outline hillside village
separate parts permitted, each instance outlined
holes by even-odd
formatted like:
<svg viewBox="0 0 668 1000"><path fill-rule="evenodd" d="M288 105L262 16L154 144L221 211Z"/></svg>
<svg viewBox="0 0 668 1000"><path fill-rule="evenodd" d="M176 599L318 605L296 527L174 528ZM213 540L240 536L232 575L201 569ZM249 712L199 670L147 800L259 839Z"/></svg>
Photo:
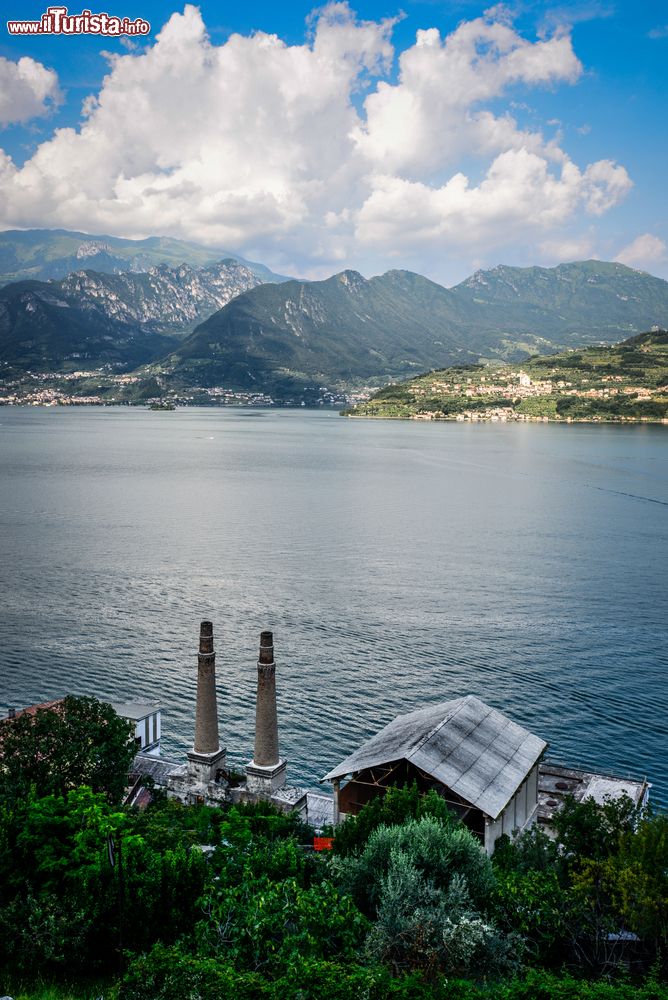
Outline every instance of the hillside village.
<svg viewBox="0 0 668 1000"><path fill-rule="evenodd" d="M349 416L409 418L414 420L499 421L633 421L668 422L668 334L663 331L653 331L630 339L614 347L593 347L557 355L530 358L521 365L468 365L432 372L403 383L395 383L379 391L368 400L344 412Z"/></svg>

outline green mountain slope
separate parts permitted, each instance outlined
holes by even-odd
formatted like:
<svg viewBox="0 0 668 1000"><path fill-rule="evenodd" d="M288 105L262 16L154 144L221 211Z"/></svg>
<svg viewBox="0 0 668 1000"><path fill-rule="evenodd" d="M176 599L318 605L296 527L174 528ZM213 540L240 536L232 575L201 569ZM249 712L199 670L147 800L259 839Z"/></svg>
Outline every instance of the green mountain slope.
<svg viewBox="0 0 668 1000"><path fill-rule="evenodd" d="M260 382L275 392L278 386L293 387L314 380L332 384L405 374L441 363L472 360L477 356L468 349L466 318L450 291L418 275L398 270L367 280L355 271L345 271L327 280L309 283L293 281L278 285L264 285L240 296L200 326L169 360L173 375L186 383L205 385L223 384L240 389L255 388Z"/></svg>
<svg viewBox="0 0 668 1000"><path fill-rule="evenodd" d="M668 422L668 332L653 331L630 338L616 346L596 346L549 356L535 356L518 365L460 366L433 372L384 388L345 413L350 416L472 420L573 420L606 421L642 420Z"/></svg>
<svg viewBox="0 0 668 1000"><path fill-rule="evenodd" d="M0 289L0 361L18 370L52 371L69 368L110 363L135 366L154 359L172 348L175 338L183 338L201 321L219 309L235 296L259 283L257 276L236 261L228 260L197 269L184 265L173 268L163 264L144 273L103 274L92 271L79 271L58 282L15 282Z"/></svg>
<svg viewBox="0 0 668 1000"><path fill-rule="evenodd" d="M127 271L144 271L161 264L177 267L184 263L194 268L200 268L225 258L234 260L247 267L263 281L282 281L288 279L271 271L264 265L249 261L221 248L211 248L168 237L151 237L140 241L102 235L92 235L74 231L45 229L21 231L15 230L0 232L0 285L27 279L46 280L63 278L72 271L90 269L104 273L117 273Z"/></svg>
<svg viewBox="0 0 668 1000"><path fill-rule="evenodd" d="M452 290L460 303L469 307L475 319L476 331L481 343L493 336L517 342L526 334L539 336L558 346L576 346L600 340L614 342L654 326L668 327L668 282L620 264L592 260L559 265L553 268L523 268L500 266L490 270L477 272Z"/></svg>
<svg viewBox="0 0 668 1000"><path fill-rule="evenodd" d="M586 262L549 269L501 267L474 275L450 291L412 272L394 271L368 280L350 270L322 282L292 282L256 288L236 299L196 329L166 364L176 381L188 385L221 385L241 389L261 387L275 394L318 381L330 386L406 376L413 372L481 358L511 360L598 340L613 342L653 325L668 326L668 282L617 264Z"/></svg>

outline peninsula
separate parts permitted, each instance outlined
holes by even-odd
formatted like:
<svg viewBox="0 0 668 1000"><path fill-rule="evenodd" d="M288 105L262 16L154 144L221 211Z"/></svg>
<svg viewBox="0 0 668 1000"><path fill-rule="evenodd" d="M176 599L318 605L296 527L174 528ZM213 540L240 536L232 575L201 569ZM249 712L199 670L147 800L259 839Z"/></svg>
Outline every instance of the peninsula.
<svg viewBox="0 0 668 1000"><path fill-rule="evenodd" d="M668 331L653 331L635 336L616 346L595 346L547 356L534 356L519 364L466 364L431 372L403 382L392 383L372 395L368 400L341 412L347 416L432 420L483 421L523 421L668 422Z"/></svg>

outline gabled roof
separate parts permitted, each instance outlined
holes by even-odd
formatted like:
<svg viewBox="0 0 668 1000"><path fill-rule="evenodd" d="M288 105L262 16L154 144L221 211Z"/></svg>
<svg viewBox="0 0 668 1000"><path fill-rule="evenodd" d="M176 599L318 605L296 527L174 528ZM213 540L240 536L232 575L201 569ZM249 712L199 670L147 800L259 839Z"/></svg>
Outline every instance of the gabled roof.
<svg viewBox="0 0 668 1000"><path fill-rule="evenodd" d="M323 780L331 780L372 767L404 759L424 771L491 818L497 818L524 780L547 746L545 742L474 696L464 697L430 706L396 718L338 766L327 774Z"/></svg>

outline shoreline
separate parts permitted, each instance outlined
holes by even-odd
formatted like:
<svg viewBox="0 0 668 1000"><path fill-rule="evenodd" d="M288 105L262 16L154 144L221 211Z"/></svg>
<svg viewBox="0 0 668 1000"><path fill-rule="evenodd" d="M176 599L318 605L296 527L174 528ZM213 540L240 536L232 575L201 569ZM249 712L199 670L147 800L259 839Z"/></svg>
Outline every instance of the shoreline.
<svg viewBox="0 0 668 1000"><path fill-rule="evenodd" d="M626 417L594 418L522 417L507 419L496 417L477 418L450 416L436 417L417 415L402 416L392 415L343 413L339 414L348 419L371 420L392 420L409 422L432 423L500 424L547 423L555 424L628 425L645 425L668 426L668 418L654 419L641 417L637 418Z"/></svg>

